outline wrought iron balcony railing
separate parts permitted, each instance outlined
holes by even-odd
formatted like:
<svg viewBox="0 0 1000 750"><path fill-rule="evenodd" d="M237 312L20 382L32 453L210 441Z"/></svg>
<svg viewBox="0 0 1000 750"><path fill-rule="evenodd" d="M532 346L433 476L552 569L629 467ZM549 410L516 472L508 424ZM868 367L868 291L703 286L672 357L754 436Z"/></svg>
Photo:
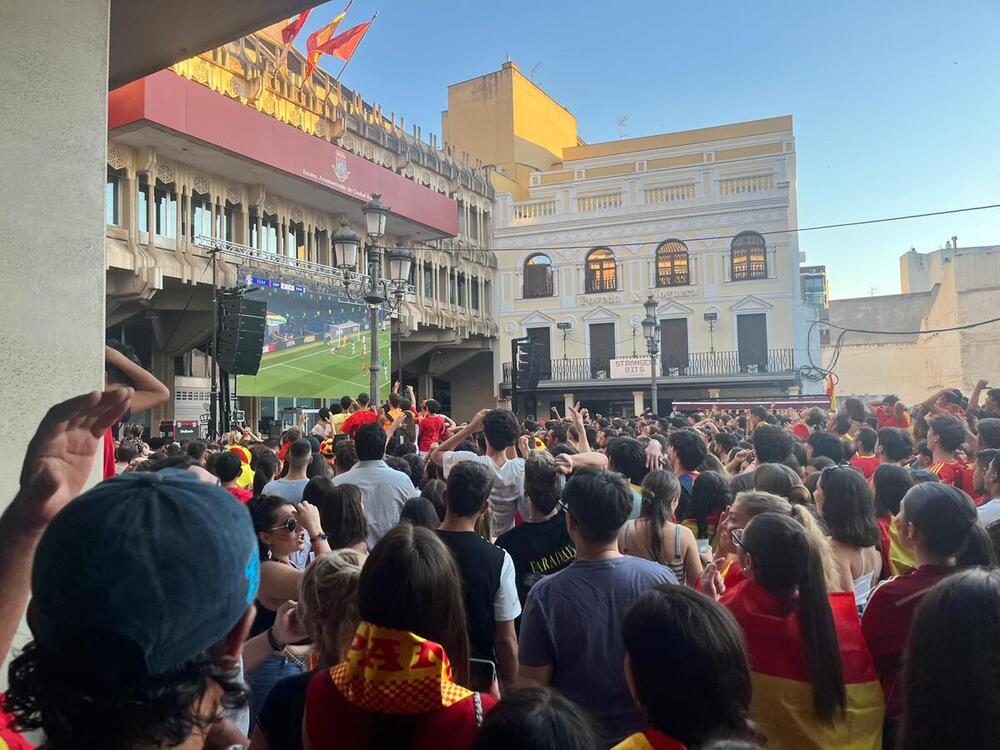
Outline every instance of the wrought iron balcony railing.
<svg viewBox="0 0 1000 750"><path fill-rule="evenodd" d="M749 352L732 351L700 352L690 353L685 356L665 354L660 357L659 380L681 377L741 376L770 375L793 372L795 368L793 348L782 348ZM610 360L597 358L569 358L552 360L543 364L540 380L552 382L576 382L592 380L605 380L611 378ZM503 363L503 384L511 383L511 362Z"/></svg>

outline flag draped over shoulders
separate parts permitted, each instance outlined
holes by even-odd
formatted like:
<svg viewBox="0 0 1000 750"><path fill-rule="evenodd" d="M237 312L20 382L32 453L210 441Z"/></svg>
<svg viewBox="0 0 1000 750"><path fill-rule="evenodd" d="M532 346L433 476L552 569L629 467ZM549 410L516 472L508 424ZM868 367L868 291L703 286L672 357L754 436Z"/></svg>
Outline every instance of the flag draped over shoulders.
<svg viewBox="0 0 1000 750"><path fill-rule="evenodd" d="M777 749L840 748L852 750L877 750L881 748L884 705L882 690L860 627L853 593L847 592L830 594L829 598L840 649L847 698L845 715L828 724L815 712L813 688L796 611L749 579L726 593L721 599L740 624L746 637L753 687L750 717L769 740L768 747Z"/></svg>

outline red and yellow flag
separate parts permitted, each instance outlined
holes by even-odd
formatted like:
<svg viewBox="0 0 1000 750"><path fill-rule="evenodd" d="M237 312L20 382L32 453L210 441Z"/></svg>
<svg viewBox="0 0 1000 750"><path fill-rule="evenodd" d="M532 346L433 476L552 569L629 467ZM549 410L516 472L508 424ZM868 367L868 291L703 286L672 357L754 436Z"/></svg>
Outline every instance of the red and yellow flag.
<svg viewBox="0 0 1000 750"><path fill-rule="evenodd" d="M326 25L309 35L307 39L307 56L308 60L307 67L304 74L304 78L309 78L315 68L319 58L323 52L320 48L332 39L336 30L346 15L351 5L351 0L342 12Z"/></svg>
<svg viewBox="0 0 1000 750"><path fill-rule="evenodd" d="M348 61L351 57L372 23L368 21L351 28L317 48L321 52Z"/></svg>
<svg viewBox="0 0 1000 750"><path fill-rule="evenodd" d="M290 21L281 31L282 40L285 45L291 44L301 30L312 9L310 7L298 15L295 19Z"/></svg>
<svg viewBox="0 0 1000 750"><path fill-rule="evenodd" d="M885 709L881 686L861 630L853 592L833 593L829 598L840 649L847 699L845 716L828 724L815 713L813 689L796 613L752 581L747 581L723 596L722 603L730 609L745 633L751 670L753 693L750 716L774 748L804 750L834 748L852 750L880 750Z"/></svg>

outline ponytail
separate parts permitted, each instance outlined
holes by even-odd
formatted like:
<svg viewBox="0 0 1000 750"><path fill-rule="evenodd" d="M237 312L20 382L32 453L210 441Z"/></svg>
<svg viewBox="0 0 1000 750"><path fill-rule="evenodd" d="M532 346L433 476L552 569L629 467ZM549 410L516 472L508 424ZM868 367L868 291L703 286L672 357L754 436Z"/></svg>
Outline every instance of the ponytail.
<svg viewBox="0 0 1000 750"><path fill-rule="evenodd" d="M970 526L963 546L956 558L956 565L963 567L977 566L985 568L997 568L997 557L992 543L986 530L979 523L975 523Z"/></svg>
<svg viewBox="0 0 1000 750"><path fill-rule="evenodd" d="M838 715L843 718L846 707L846 693L839 645L829 601L820 551L807 533L797 535L797 553L799 558L798 603L798 619L813 689L814 707L818 715L826 722L832 723Z"/></svg>
<svg viewBox="0 0 1000 750"><path fill-rule="evenodd" d="M809 675L813 686L815 711L822 720L831 723L846 711L846 693L839 645L828 596L822 549L811 529L819 529L813 518L798 505L791 514L765 513L753 518L745 529L743 545L754 561L756 582L774 596L786 599L796 606Z"/></svg>
<svg viewBox="0 0 1000 750"><path fill-rule="evenodd" d="M642 484L642 499L640 515L649 519L650 547L655 562L662 563L661 556L662 545L661 540L663 529L670 520L668 516L670 506L680 497L680 484L676 477L673 473L663 470L653 470L647 475Z"/></svg>

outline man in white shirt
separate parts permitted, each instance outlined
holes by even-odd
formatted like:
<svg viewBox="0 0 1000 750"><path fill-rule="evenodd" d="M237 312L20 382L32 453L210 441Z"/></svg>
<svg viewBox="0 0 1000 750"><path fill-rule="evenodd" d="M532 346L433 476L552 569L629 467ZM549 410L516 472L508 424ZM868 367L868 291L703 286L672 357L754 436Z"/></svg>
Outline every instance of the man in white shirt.
<svg viewBox="0 0 1000 750"><path fill-rule="evenodd" d="M337 486L347 484L356 485L362 490L365 513L369 529L367 543L370 551L383 536L398 523L401 510L406 500L419 494L409 476L388 466L384 461L386 434L382 427L376 423L362 425L356 432L354 440L358 461L351 469L334 477L333 484Z"/></svg>
<svg viewBox="0 0 1000 750"><path fill-rule="evenodd" d="M983 449L977 455L973 477L975 491L988 501L980 505L977 510L980 522L984 527L988 526L994 521L1000 520L1000 449Z"/></svg>
<svg viewBox="0 0 1000 750"><path fill-rule="evenodd" d="M514 457L514 449L520 430L516 417L509 411L500 409L479 411L471 422L442 443L429 454L428 459L442 466L446 479L457 462L468 461L480 463L493 473L494 478L489 500L491 515L491 535L495 537L513 528L516 509L524 489L524 458ZM468 451L455 451L454 448L480 431L484 433L487 451L483 457Z"/></svg>

